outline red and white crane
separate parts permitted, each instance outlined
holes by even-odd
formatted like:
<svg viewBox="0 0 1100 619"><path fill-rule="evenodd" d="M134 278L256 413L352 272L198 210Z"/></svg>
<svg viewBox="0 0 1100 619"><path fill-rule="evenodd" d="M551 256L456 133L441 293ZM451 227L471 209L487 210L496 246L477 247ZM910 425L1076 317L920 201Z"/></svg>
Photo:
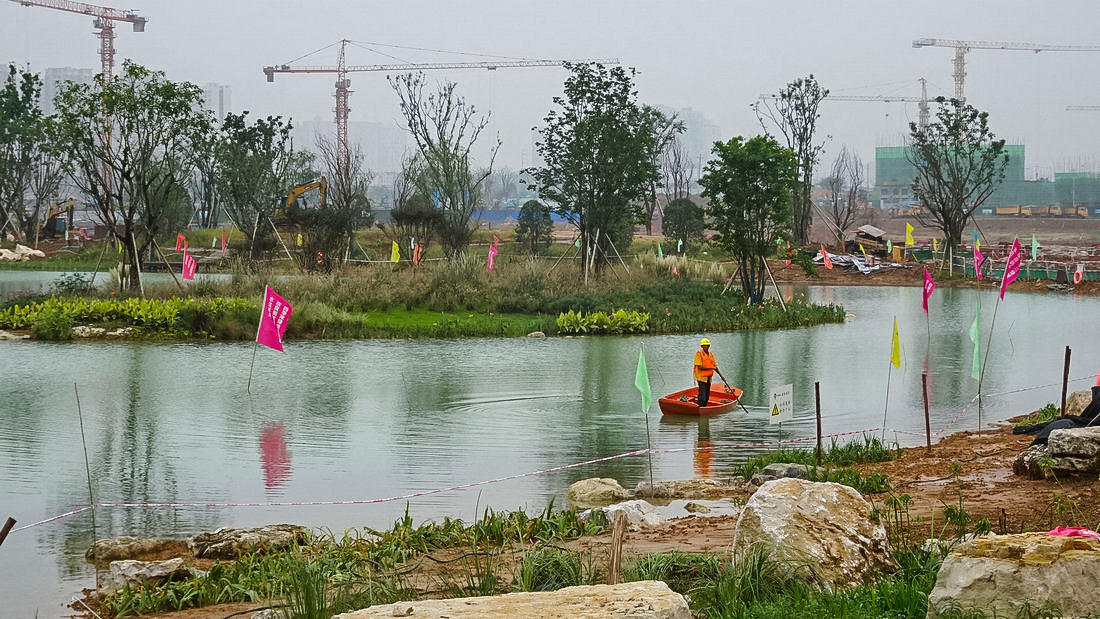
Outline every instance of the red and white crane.
<svg viewBox="0 0 1100 619"><path fill-rule="evenodd" d="M972 49L1020 50L1038 53L1044 51L1066 51L1095 52L1100 51L1100 46L1092 45L1069 45L1005 42L954 40L930 38L923 38L912 41L913 48L932 47L947 47L955 49L954 64L955 99L965 100L964 92L965 76L965 55Z"/></svg>
<svg viewBox="0 0 1100 619"><path fill-rule="evenodd" d="M445 63L438 62L365 65L347 65L345 60L347 44L355 42L342 38L336 66L291 66L287 63L274 66L265 66L263 70L268 82L273 82L276 73L327 73L336 74L335 86L336 90L335 122L337 131L337 152L338 160L345 167L349 164L350 150L348 139L348 126L350 82L346 74L354 72L386 72L479 68L488 69L551 66L561 66L566 63L597 63L607 65L618 65L620 60L614 58L565 60L515 59L492 61Z"/></svg>
<svg viewBox="0 0 1100 619"><path fill-rule="evenodd" d="M97 35L100 40L100 52L103 78L105 82L111 81L113 73L115 49L114 44L114 22L125 22L133 24L133 32L144 32L146 22L146 18L138 15L132 10L121 11L113 8L98 6L70 0L10 0L24 6L37 6L86 15L94 17L93 26L98 30Z"/></svg>

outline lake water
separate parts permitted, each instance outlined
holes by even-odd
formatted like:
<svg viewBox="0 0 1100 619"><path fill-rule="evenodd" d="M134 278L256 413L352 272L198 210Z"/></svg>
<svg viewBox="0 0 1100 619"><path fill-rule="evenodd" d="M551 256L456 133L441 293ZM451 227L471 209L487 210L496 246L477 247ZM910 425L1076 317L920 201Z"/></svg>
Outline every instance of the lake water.
<svg viewBox="0 0 1100 619"><path fill-rule="evenodd" d="M96 536L185 536L219 527L285 522L332 528L387 527L405 510L405 500L355 505L289 505L285 503L386 498L540 470L646 448L646 427L634 381L639 349L644 345L654 396L691 386L690 363L700 334L588 338L288 342L285 354L259 349L250 397L245 388L253 346L249 343L169 344L0 342L0 520L13 515L22 526L89 503L74 384L78 385L94 495L98 503L284 503L254 507L97 508ZM814 436L813 381L820 381L825 435L882 426L893 317L899 321L902 366L891 371L887 440L923 445L922 370L930 372L932 428L954 431L978 426L976 406L957 416L975 394L968 329L980 298L984 347L997 291L937 289L926 324L918 288L787 287L784 294L806 293L812 301L842 303L850 314L846 324L785 331L707 334L724 375L744 390L748 409L706 420L661 418L655 401L648 417L653 449L684 449L653 455L654 477L720 476L746 457L769 447L722 449L707 457L689 450L700 445L728 446L779 438L765 413L770 386L794 384L795 420L782 426L784 439ZM1088 388L1100 367L1100 299L1053 294L1010 293L999 307L984 392L994 394L1026 387L1040 388L983 398L983 422L1003 419L1058 400L1065 345L1074 346L1071 390ZM93 538L89 511L11 534L0 550L0 615L52 617L65 614L62 605L83 587L94 586L94 571L82 557ZM629 488L646 477L646 457L638 456L408 499L415 521L450 515L471 520L477 507L543 509L551 500L563 508L568 484L592 476L613 477Z"/></svg>

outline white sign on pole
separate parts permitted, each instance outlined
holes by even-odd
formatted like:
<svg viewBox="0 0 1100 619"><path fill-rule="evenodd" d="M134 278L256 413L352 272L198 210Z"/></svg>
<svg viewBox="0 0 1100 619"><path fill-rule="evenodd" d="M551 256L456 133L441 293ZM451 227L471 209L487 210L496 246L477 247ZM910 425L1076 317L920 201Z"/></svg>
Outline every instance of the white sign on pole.
<svg viewBox="0 0 1100 619"><path fill-rule="evenodd" d="M788 384L770 389L769 412L769 424L779 424L793 419L793 384Z"/></svg>

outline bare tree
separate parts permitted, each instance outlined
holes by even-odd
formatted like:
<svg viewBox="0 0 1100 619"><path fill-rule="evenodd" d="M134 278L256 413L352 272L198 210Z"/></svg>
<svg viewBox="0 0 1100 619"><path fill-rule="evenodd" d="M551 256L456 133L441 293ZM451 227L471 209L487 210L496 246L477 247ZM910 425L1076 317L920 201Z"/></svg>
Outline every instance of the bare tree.
<svg viewBox="0 0 1100 619"><path fill-rule="evenodd" d="M812 222L812 207L811 192L814 167L824 149L824 142L815 143L816 123L820 116L818 111L820 103L828 96L829 91L821 87L812 74L805 78L799 78L787 84L785 88L772 98L767 98L752 105L760 124L769 135L769 123L779 130L788 148L796 153L799 166L801 188L794 201L793 208L793 233L800 243L807 243Z"/></svg>
<svg viewBox="0 0 1100 619"><path fill-rule="evenodd" d="M662 175L668 201L685 198L690 198L690 191L695 179L696 167L684 150L682 143L678 137L674 135L664 150L662 162Z"/></svg>
<svg viewBox="0 0 1100 619"><path fill-rule="evenodd" d="M655 171L660 169L664 153L675 136L685 130L684 122L676 120L676 115L668 116L651 106L646 105L642 106L642 122L650 139L646 141L645 150L650 164ZM648 179L646 191L643 197L643 221L648 235L652 235L653 218L655 213L659 213L661 207L656 190L664 187L662 174L651 174Z"/></svg>
<svg viewBox="0 0 1100 619"><path fill-rule="evenodd" d="M66 175L67 169L59 154L56 157L46 152L39 152L37 164L32 171L30 181L30 188L33 199L32 212L28 213L26 221L38 226L51 205L60 201L61 182ZM69 226L71 228L74 208L70 208L67 214Z"/></svg>
<svg viewBox="0 0 1100 619"><path fill-rule="evenodd" d="M365 169L361 145L357 143L351 146L345 160L340 159L336 140L318 133L315 139L321 162L327 174L327 208L341 215L340 220L345 225L346 245L349 253L355 231L372 223L371 208L367 193L374 176L372 171Z"/></svg>
<svg viewBox="0 0 1100 619"><path fill-rule="evenodd" d="M492 166L501 143L499 137L491 148L488 166L476 172L471 160L471 152L488 123L489 115L480 116L476 108L457 93L455 82L442 83L435 92L424 93L425 79L423 73L411 73L389 78L400 99L400 106L423 162L423 171L416 177L419 192L429 197L443 215L438 233L447 253L458 255L468 246L474 231L471 221L474 212L482 202L485 181L492 172Z"/></svg>
<svg viewBox="0 0 1100 619"><path fill-rule="evenodd" d="M393 208L390 213L392 222L389 226L378 225L386 234L389 239L403 246L405 239L416 239L416 243L425 251L436 234L443 214L433 207L428 198L417 190L418 178L423 172L423 163L418 153L403 158L401 171L394 180L393 189Z"/></svg>
<svg viewBox="0 0 1100 619"><path fill-rule="evenodd" d="M860 206L860 199L864 176L862 163L858 155L843 147L840 153L833 162L829 176L825 180L824 187L829 193L829 209L826 214L833 229L836 246L843 248L845 236L856 220Z"/></svg>
<svg viewBox="0 0 1100 619"><path fill-rule="evenodd" d="M519 173L507 167L493 171L488 183L488 204L490 208L502 208L504 201L510 197L515 195L519 180Z"/></svg>

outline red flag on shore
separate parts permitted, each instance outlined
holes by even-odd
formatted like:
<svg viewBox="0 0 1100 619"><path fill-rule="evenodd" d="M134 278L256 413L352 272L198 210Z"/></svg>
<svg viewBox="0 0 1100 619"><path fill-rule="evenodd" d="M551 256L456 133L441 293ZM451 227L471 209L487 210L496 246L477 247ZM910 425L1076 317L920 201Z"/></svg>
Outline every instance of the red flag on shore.
<svg viewBox="0 0 1100 619"><path fill-rule="evenodd" d="M225 233L221 233L221 250L224 254L227 248L227 237Z"/></svg>
<svg viewBox="0 0 1100 619"><path fill-rule="evenodd" d="M185 237L182 233L178 233L176 242L175 251L179 252L183 247L183 245L186 241Z"/></svg>
<svg viewBox="0 0 1100 619"><path fill-rule="evenodd" d="M833 265L831 260L824 246L822 244L821 248L821 252L824 260L824 266L828 269L833 269Z"/></svg>
<svg viewBox="0 0 1100 619"><path fill-rule="evenodd" d="M418 244L415 248L413 255L413 264L418 266L421 262L422 246Z"/></svg>
<svg viewBox="0 0 1100 619"><path fill-rule="evenodd" d="M927 269L924 269L924 274L923 293L922 304L923 310L926 315L928 314L928 301L935 288L935 283Z"/></svg>
<svg viewBox="0 0 1100 619"><path fill-rule="evenodd" d="M1000 297L1003 301L1005 291L1008 285L1017 279L1022 261L1019 239L1015 238L1012 249L1008 257L1005 270L1000 289Z"/></svg>
<svg viewBox="0 0 1100 619"><path fill-rule="evenodd" d="M182 277L188 280L192 280L197 269L197 262L190 254L186 247L184 247L183 261L182 266Z"/></svg>
<svg viewBox="0 0 1100 619"><path fill-rule="evenodd" d="M283 298L268 286L265 290L265 296L261 314L261 318L256 339L258 343L283 352L282 339L287 327L287 322L294 308Z"/></svg>

